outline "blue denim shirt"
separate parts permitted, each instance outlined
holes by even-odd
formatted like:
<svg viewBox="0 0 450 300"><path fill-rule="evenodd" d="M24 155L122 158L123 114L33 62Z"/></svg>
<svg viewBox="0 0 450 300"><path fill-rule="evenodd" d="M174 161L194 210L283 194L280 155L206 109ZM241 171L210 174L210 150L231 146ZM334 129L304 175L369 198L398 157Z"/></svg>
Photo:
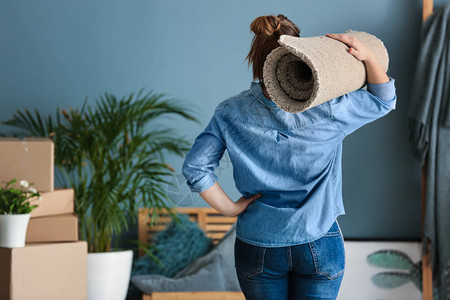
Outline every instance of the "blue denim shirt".
<svg viewBox="0 0 450 300"><path fill-rule="evenodd" d="M362 88L333 99L300 113L289 113L282 110L264 96L260 83L252 82L250 88L219 103L211 119L204 130L195 140L183 163L182 172L191 191L200 193L212 186L219 179L214 172L227 148L233 167L233 176L237 190L246 198L261 192L262 196L249 205L245 211L238 215L236 230L237 237L243 241L260 247L282 247L305 243L318 239L326 233L339 215L345 214L342 198L342 142L345 137L362 126L383 116L395 108L396 102L395 80L389 76L389 82L378 84L367 84L367 90Z"/></svg>

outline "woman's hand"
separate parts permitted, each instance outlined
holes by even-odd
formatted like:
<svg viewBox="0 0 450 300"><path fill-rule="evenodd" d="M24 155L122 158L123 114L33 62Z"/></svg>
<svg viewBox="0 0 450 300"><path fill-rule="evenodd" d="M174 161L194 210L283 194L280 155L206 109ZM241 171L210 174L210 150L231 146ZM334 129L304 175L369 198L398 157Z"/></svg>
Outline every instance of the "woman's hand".
<svg viewBox="0 0 450 300"><path fill-rule="evenodd" d="M326 34L327 37L333 38L342 42L349 46L348 52L351 54L360 61L366 61L374 58L374 55L371 49L368 47L356 37L350 35L344 34Z"/></svg>
<svg viewBox="0 0 450 300"><path fill-rule="evenodd" d="M225 216L230 217L235 217L244 211L247 207L250 204L261 196L261 193L251 196L253 197L246 198L243 196L237 201L235 202L231 199L228 196L223 190L217 180L211 187L200 193L200 196L212 207Z"/></svg>
<svg viewBox="0 0 450 300"><path fill-rule="evenodd" d="M243 196L240 199L235 202L234 201L235 205L233 213L233 217L235 217L237 216L246 210L247 206L257 199L262 195L260 193L258 194L251 196L253 197L247 198Z"/></svg>
<svg viewBox="0 0 450 300"><path fill-rule="evenodd" d="M380 64L378 60L371 49L368 47L356 37L345 34L326 34L327 37L333 38L347 44L349 48L348 52L360 61L363 61L365 65L367 74L367 82L374 84L385 83L389 82L389 78Z"/></svg>

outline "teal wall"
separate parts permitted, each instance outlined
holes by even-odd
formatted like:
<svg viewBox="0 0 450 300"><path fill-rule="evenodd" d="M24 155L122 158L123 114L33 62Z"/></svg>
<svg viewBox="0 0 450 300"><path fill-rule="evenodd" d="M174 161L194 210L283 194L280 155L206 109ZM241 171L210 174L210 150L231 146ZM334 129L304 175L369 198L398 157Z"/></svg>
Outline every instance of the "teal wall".
<svg viewBox="0 0 450 300"><path fill-rule="evenodd" d="M248 52L252 36L248 29L251 22L258 15L283 13L299 26L303 37L343 32L349 29L371 32L383 40L390 54L390 63L388 74L396 79L398 102L396 110L387 116L362 128L346 138L344 144L343 167L343 196L347 214L339 218L345 238L416 239L420 238L420 165L411 155L408 140L407 114L412 78L418 53L421 18L421 0L382 0L260 1L220 1L202 0L190 1L148 0L113 1L109 0L47 1L0 1L0 120L7 120L16 109L38 107L42 113L53 113L56 107L79 107L86 96L92 100L106 91L122 96L143 88L164 93L190 104L197 109L197 116L202 122L203 126L180 119L164 120L193 141L206 125L217 104L232 95L249 88L252 79L251 72L244 60ZM208 206L197 194L191 194L181 176L182 158L169 156L167 161L175 167L177 174L172 180L178 182L181 191L167 189L172 199L181 206ZM232 199L237 200L240 196L234 186L231 166L226 154L217 171L219 182ZM123 236L136 237L135 228Z"/></svg>

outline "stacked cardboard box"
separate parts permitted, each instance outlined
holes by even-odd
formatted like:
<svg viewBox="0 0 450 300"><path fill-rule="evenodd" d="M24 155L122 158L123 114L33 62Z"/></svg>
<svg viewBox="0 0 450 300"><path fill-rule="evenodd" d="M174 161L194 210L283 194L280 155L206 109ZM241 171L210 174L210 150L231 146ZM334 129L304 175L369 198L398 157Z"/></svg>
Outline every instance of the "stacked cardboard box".
<svg viewBox="0 0 450 300"><path fill-rule="evenodd" d="M25 248L0 248L0 299L87 299L87 242L78 240L78 219L74 209L74 191L70 189L54 189L54 148L53 143L50 139L38 138L28 138L23 140L12 138L0 138L0 181L8 181L14 178L34 183L33 187L39 191L43 200L31 199L32 203L39 205L31 214L27 231Z"/></svg>
<svg viewBox="0 0 450 300"><path fill-rule="evenodd" d="M42 138L27 138L22 140L17 138L0 138L0 181L9 181L13 178L20 180L26 180L35 183L33 187L42 192L50 192L54 190L54 144L50 139Z"/></svg>
<svg viewBox="0 0 450 300"><path fill-rule="evenodd" d="M32 211L27 231L26 242L53 242L76 241L78 240L78 218L74 211L74 193L73 189L58 189L52 192L46 192L41 194L42 198L42 202L36 200L38 199L29 199L34 204L40 205Z"/></svg>
<svg viewBox="0 0 450 300"><path fill-rule="evenodd" d="M0 248L0 299L11 299L24 300L31 299L35 300L66 299L80 300L87 298L87 243L84 241L65 243L29 243L23 248Z"/></svg>

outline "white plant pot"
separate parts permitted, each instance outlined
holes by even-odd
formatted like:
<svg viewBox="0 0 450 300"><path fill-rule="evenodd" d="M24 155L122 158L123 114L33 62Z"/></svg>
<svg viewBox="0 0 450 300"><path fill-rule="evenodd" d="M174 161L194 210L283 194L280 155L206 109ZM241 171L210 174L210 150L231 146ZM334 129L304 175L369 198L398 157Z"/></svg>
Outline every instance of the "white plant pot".
<svg viewBox="0 0 450 300"><path fill-rule="evenodd" d="M30 214L0 214L0 247L15 248L20 247L24 247L25 245L26 234L29 220L30 218Z"/></svg>
<svg viewBox="0 0 450 300"><path fill-rule="evenodd" d="M117 251L97 253L88 253L88 259L87 257L88 267L87 265L88 272L87 276L88 280L88 300L122 300L126 299L130 278L133 256L133 250L126 250L124 251Z"/></svg>

